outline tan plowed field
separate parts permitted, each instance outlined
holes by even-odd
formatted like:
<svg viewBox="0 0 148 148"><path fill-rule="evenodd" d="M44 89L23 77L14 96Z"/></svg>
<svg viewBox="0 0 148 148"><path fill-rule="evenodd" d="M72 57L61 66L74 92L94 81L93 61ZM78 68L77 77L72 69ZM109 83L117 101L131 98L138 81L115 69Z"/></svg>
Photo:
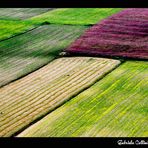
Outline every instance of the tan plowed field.
<svg viewBox="0 0 148 148"><path fill-rule="evenodd" d="M28 126L32 122L36 120L49 112L73 97L85 89L93 84L120 64L120 61L116 60L102 58L82 57L75 57L71 58L60 58L55 60L49 64L25 77L14 82L0 89L0 113L1 111L0 118L0 137L5 137L14 135L17 132Z"/></svg>

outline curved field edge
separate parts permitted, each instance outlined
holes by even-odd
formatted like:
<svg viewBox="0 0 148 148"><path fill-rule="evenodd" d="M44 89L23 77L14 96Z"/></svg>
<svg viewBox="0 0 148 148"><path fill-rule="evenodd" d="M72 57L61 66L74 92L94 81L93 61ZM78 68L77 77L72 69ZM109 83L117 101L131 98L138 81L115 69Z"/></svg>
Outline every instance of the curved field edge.
<svg viewBox="0 0 148 148"><path fill-rule="evenodd" d="M60 8L48 12L41 15L36 16L29 19L30 20L36 24L48 23L57 24L61 24L78 25L92 25L103 19L108 17L112 15L113 14L117 13L123 9L121 8Z"/></svg>
<svg viewBox="0 0 148 148"><path fill-rule="evenodd" d="M59 57L59 53L62 51L83 33L88 27L82 26L77 26L69 25L71 26L63 25L44 25L23 34L1 42L0 47L0 87L1 87L30 73L47 64L54 59L58 57Z"/></svg>
<svg viewBox="0 0 148 148"><path fill-rule="evenodd" d="M147 62L141 61L127 61L120 66L94 85L69 101L62 106L51 113L38 122L31 126L27 129L18 135L17 137L146 137L148 129L148 115L147 117L148 109L148 79L147 75L148 71L148 66Z"/></svg>
<svg viewBox="0 0 148 148"><path fill-rule="evenodd" d="M0 137L11 136L17 132L21 130L35 120L46 114L50 112L70 99L79 93L93 84L120 64L120 61L108 59L95 58L87 57L75 57L71 58L63 58L57 59L35 72L0 89L0 106L2 114L0 116Z"/></svg>

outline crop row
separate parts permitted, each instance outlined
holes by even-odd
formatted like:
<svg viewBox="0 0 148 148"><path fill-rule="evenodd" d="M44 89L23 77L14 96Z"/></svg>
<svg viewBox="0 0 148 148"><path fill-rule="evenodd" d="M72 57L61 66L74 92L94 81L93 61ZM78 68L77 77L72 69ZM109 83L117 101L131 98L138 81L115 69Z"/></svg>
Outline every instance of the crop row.
<svg viewBox="0 0 148 148"><path fill-rule="evenodd" d="M122 10L121 8L64 8L62 9L56 9L45 13L31 18L29 19L31 20L35 23L40 24L45 22L59 24L64 24L81 25L92 25L103 19L108 17L115 13L116 13Z"/></svg>

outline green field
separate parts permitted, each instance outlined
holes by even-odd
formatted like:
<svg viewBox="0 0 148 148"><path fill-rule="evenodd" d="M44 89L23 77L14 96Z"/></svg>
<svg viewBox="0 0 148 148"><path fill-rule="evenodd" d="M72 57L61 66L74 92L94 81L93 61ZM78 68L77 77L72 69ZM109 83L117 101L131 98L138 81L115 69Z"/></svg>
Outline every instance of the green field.
<svg viewBox="0 0 148 148"><path fill-rule="evenodd" d="M23 33L34 28L35 28L35 24L34 26L31 21L23 21L7 20L1 20L0 18L0 41L11 37L17 35L21 33Z"/></svg>
<svg viewBox="0 0 148 148"><path fill-rule="evenodd" d="M106 18L113 14L118 12L122 10L121 8L72 8L70 9L66 8L56 9L48 12L41 15L36 16L31 18L30 20L31 20L35 23L39 24L47 22L49 23L64 24L82 25L91 25L96 23L101 20Z"/></svg>
<svg viewBox="0 0 148 148"><path fill-rule="evenodd" d="M148 71L148 62L138 61L140 62L132 61L124 63L101 80L91 87L74 98L70 101L65 104L61 107L54 111L19 135L19 137L79 137L83 136L90 137L146 137L148 134L148 115L147 117L148 109L147 110L148 103L147 99L148 93L148 79L147 75Z"/></svg>
<svg viewBox="0 0 148 148"><path fill-rule="evenodd" d="M23 76L37 69L46 64L55 58L59 56L57 55L63 50L72 42L77 38L81 35L80 34L88 27L83 26L79 26L55 25L43 25L33 30L21 35L12 38L1 42L0 47L0 86L6 85L6 84Z"/></svg>

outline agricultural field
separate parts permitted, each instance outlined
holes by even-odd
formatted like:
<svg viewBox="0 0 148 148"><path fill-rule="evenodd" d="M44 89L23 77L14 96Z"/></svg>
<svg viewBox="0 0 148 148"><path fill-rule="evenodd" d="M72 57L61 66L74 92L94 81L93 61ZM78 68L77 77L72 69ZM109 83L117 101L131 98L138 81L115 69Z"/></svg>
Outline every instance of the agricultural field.
<svg viewBox="0 0 148 148"><path fill-rule="evenodd" d="M0 137L148 137L148 131L148 60L148 8L58 8L0 8Z"/></svg>
<svg viewBox="0 0 148 148"><path fill-rule="evenodd" d="M109 16L122 10L121 8L107 8L103 9L97 8L76 8L78 9L73 8L69 9L69 8L61 9L56 9L50 12L47 12L43 14L33 17L29 20L31 20L36 23L38 24L43 23L48 23L63 24L80 25L92 25L103 19L108 17Z"/></svg>
<svg viewBox="0 0 148 148"><path fill-rule="evenodd" d="M37 15L42 14L51 10L53 10L53 8L21 8L0 8L0 41L12 37L16 35L21 34L34 28L39 25L35 25L32 21L26 20L32 17Z"/></svg>
<svg viewBox="0 0 148 148"><path fill-rule="evenodd" d="M147 9L126 9L104 20L96 25L95 25L86 31L78 40L73 43L69 49L67 49L67 52L74 54L80 54L92 56L99 56L118 57L123 58L144 59L148 59L148 13Z"/></svg>
<svg viewBox="0 0 148 148"><path fill-rule="evenodd" d="M57 25L52 24L50 25L44 25L36 28L23 34L14 37L8 40L1 42L0 47L0 87L5 85L29 73L34 71L39 68L56 58L60 52L64 49L82 33L87 27L83 26L72 26L60 25L60 27Z"/></svg>
<svg viewBox="0 0 148 148"><path fill-rule="evenodd" d="M32 126L18 136L37 137L85 137L93 137L100 136L98 137L108 136L119 137L117 136L130 137L138 137L147 136L148 128L148 118L147 114L148 108L147 109L148 103L147 99L148 93L148 79L147 74L148 70L148 66L147 62L125 62L120 66L94 85L85 91L81 93L70 101L44 118L40 121Z"/></svg>
<svg viewBox="0 0 148 148"><path fill-rule="evenodd" d="M23 33L36 27L36 25L33 25L31 21L24 21L8 20L0 19L0 41L5 40L9 38L13 37L19 34L23 34Z"/></svg>
<svg viewBox="0 0 148 148"><path fill-rule="evenodd" d="M37 15L39 15L43 13L48 12L48 11L54 9L52 8L30 8L32 9L28 8L12 8L14 9L10 8L5 9L7 8L0 8L0 19L5 19L3 20L8 19L19 20L23 20L33 17Z"/></svg>
<svg viewBox="0 0 148 148"><path fill-rule="evenodd" d="M4 87L0 90L1 97L0 98L1 101L0 106L1 110L3 110L0 120L0 136L8 136L14 134L18 130L22 128L32 122L36 119L52 110L64 102L70 99L71 97L76 95L83 90L91 85L97 80L103 77L107 73L116 67L121 61L107 59L80 57L75 57L73 58L61 58L57 59L35 72L19 80L18 80L11 84Z"/></svg>

